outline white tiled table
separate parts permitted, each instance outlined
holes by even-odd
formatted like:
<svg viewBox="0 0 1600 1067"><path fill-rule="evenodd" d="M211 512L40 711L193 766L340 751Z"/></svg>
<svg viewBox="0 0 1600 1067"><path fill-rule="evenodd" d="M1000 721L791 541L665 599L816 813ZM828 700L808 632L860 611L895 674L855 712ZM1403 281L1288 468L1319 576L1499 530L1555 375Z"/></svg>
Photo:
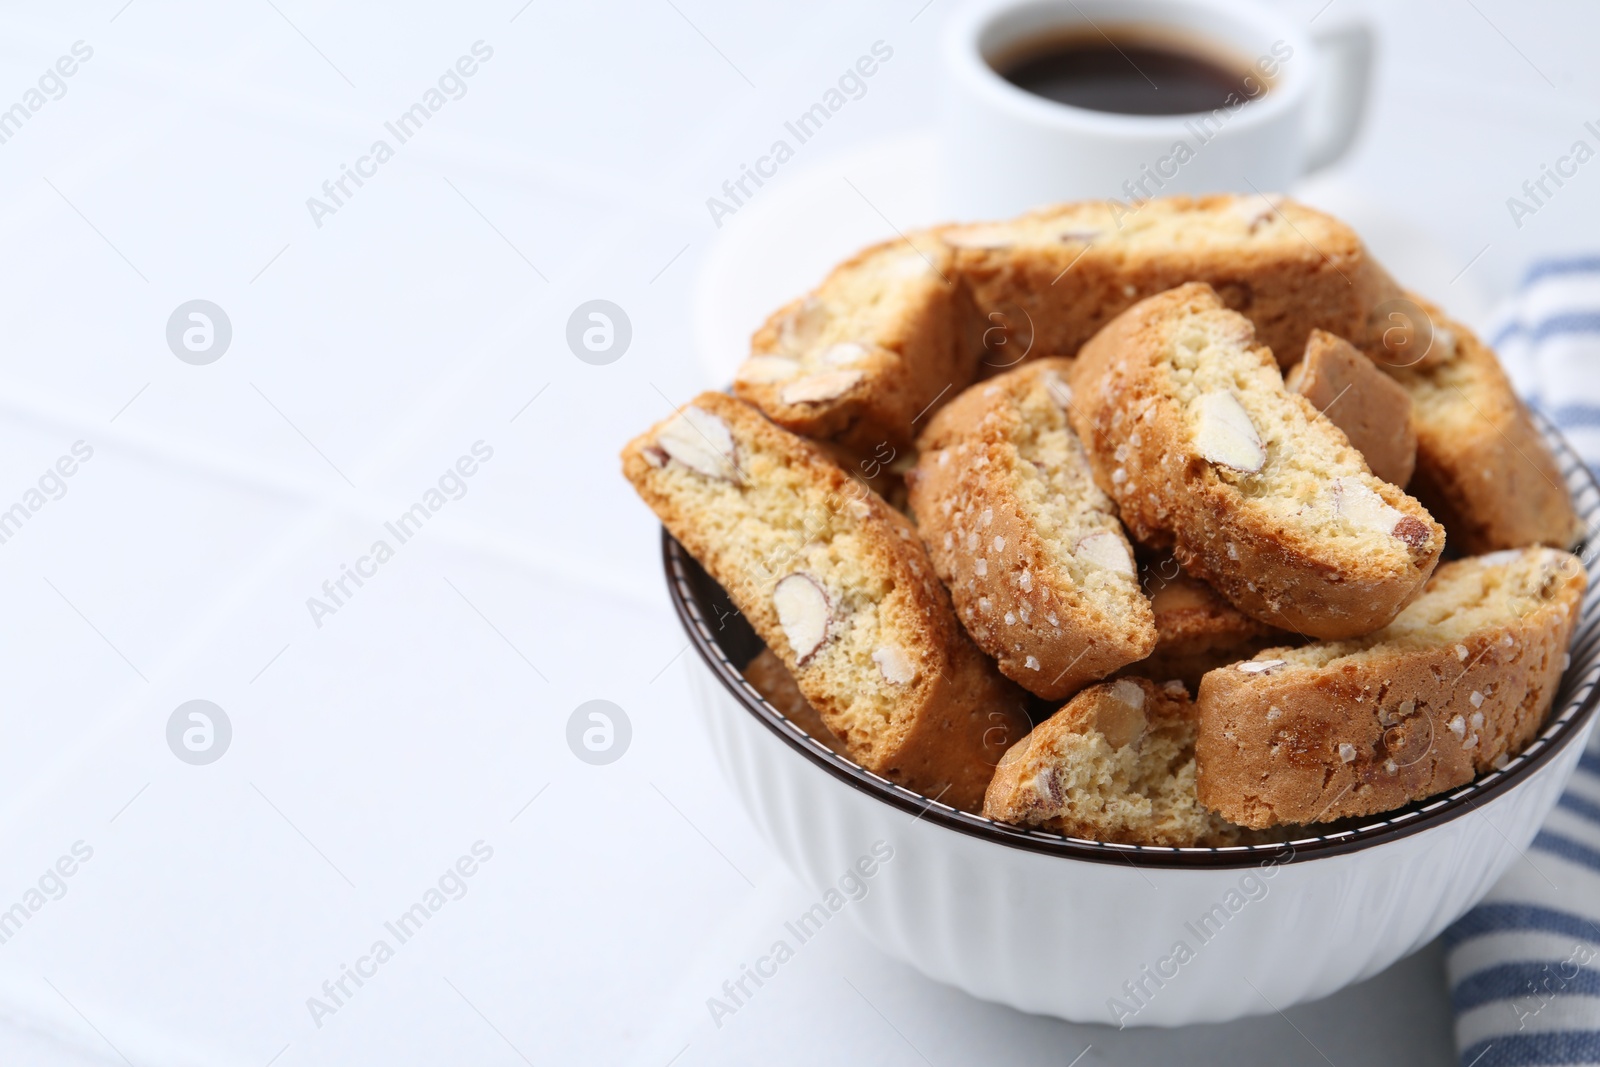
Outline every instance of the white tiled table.
<svg viewBox="0 0 1600 1067"><path fill-rule="evenodd" d="M682 640L659 578L655 527L615 473L623 439L704 385L688 315L697 273L717 236L703 201L875 39L896 50L869 90L791 162L792 173L932 125L937 87L933 40L947 3L716 5L698 0L326 8L296 0L215 5L111 0L82 9L6 13L0 41L0 108L18 100L79 39L94 55L0 147L1 510L81 439L95 455L1 547L0 909L10 905L78 840L94 855L0 947L0 1062L37 1064L566 1063L1062 1062L1202 1062L1449 1062L1448 1011L1431 951L1326 1002L1228 1026L1128 1034L1020 1016L924 981L839 927L718 1031L703 1003L801 899L719 781L686 698ZM1533 254L1582 245L1600 231L1599 172L1582 174L1518 230L1503 201L1579 135L1600 94L1582 52L1600 17L1542 4L1437 2L1386 13L1378 106L1368 135L1339 181L1410 216L1488 292L1503 291ZM319 628L306 606L479 440L494 457ZM481 39L494 55L319 228L305 205ZM464 887L318 1026L306 1005L479 840L494 850ZM616 301L633 322L632 347L608 367L580 363L563 341L569 313L593 297ZM225 708L235 736L218 763L190 767L167 750L165 724L176 705L198 697ZM232 320L232 347L211 366L180 363L163 336L172 309L194 297L215 301ZM567 716L594 697L625 707L635 734L622 760L591 768L566 749Z"/></svg>

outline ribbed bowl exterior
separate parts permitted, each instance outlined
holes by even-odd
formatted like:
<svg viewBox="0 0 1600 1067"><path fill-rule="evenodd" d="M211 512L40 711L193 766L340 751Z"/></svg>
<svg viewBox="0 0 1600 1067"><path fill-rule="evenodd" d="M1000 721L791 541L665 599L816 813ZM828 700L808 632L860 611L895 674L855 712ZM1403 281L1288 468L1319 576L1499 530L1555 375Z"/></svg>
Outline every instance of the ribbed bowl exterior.
<svg viewBox="0 0 1600 1067"><path fill-rule="evenodd" d="M1428 942L1476 902L1528 845L1571 774L1593 722L1530 777L1472 812L1397 840L1329 857L1227 869L1175 870L1064 858L988 841L914 816L836 779L801 756L744 708L708 669L696 662L692 683L720 764L759 830L801 881L821 895L885 843L894 853L865 883L867 895L840 908L875 945L924 973L980 998L1080 1022L1169 1026L1234 1019L1321 997L1371 975Z"/></svg>

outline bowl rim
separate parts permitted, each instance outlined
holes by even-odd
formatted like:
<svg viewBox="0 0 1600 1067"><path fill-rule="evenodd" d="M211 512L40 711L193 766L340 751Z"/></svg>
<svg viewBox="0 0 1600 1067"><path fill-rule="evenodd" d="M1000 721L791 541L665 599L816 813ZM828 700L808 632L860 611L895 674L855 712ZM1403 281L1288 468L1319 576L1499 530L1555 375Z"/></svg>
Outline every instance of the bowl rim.
<svg viewBox="0 0 1600 1067"><path fill-rule="evenodd" d="M1101 842L999 822L943 804L867 770L813 738L762 697L718 644L695 587L696 576L713 581L665 527L661 528L662 552L669 597L696 653L738 704L788 745L835 778L865 794L933 824L1006 847L1098 863L1124 863L1140 869L1234 869L1331 858L1409 837L1466 815L1533 778L1584 731L1600 703L1600 616L1600 552L1585 562L1589 583L1569 647L1570 661L1557 692L1573 683L1572 696L1552 714L1536 737L1505 765L1451 791L1375 816L1360 826L1279 843L1215 847L1174 847ZM1560 465L1576 511L1588 530L1600 514L1600 482L1557 430L1539 412L1529 412Z"/></svg>

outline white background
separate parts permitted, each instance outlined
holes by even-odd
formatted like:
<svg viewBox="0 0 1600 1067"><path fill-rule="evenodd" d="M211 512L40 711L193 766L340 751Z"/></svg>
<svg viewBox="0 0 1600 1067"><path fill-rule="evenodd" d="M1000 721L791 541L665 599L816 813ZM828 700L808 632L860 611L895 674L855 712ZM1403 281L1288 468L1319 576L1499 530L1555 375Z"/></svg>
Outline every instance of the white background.
<svg viewBox="0 0 1600 1067"><path fill-rule="evenodd" d="M10 106L80 39L94 55L0 150L0 509L16 501L79 439L95 454L0 550L0 909L81 839L94 854L0 951L0 1062L55 1064L787 1063L1148 1062L1450 1062L1447 997L1431 950L1330 1001L1228 1026L1130 1034L1021 1016L931 984L834 927L718 1031L704 1004L806 899L735 808L707 753L684 686L684 639L663 594L655 524L616 473L620 444L713 381L700 368L733 355L695 351L696 279L720 240L704 202L878 39L895 57L760 196L896 138L934 132L939 84L935 39L949 2L718 4L703 0L339 6L260 0L221 5L111 0L5 13L0 42L0 107ZM1456 268L1462 288L1429 294L1470 316L1468 292L1505 293L1533 256L1591 248L1600 234L1600 162L1589 166L1519 230L1504 202L1600 118L1600 79L1588 54L1600 17L1589 5L1503 0L1442 0L1371 6L1383 33L1375 106L1357 151L1325 188L1408 221ZM478 440L495 452L453 500L319 628L305 605ZM320 1029L305 1005L479 839L494 857ZM494 54L413 140L318 228L305 204L481 39ZM167 750L165 724L176 705L198 697L225 708L235 736L220 762L194 768ZM632 746L612 766L585 766L566 747L567 716L595 697L617 702L633 722ZM232 320L232 347L209 367L180 363L165 344L168 315L194 297L215 301ZM580 363L564 342L568 315L594 297L625 308L634 339L608 367ZM1356 16L1356 0L1289 6L1297 20Z"/></svg>

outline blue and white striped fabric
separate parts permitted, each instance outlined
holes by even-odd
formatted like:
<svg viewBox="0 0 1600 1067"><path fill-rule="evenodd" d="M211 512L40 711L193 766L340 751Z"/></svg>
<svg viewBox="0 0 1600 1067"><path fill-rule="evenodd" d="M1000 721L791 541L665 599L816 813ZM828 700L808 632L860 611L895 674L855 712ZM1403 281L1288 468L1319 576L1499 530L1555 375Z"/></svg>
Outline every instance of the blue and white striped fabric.
<svg viewBox="0 0 1600 1067"><path fill-rule="evenodd" d="M1600 469L1600 255L1540 261L1528 271L1519 294L1509 302L1496 327L1490 331L1490 342L1501 357L1519 392L1535 407L1552 420L1593 469Z"/></svg>
<svg viewBox="0 0 1600 1067"><path fill-rule="evenodd" d="M1461 1067L1504 1067L1552 1064L1600 1064L1600 734L1592 737L1573 781L1527 853L1479 904L1444 933L1455 1021ZM1537 262L1490 337L1520 392L1557 425L1594 471L1600 472L1600 256Z"/></svg>

